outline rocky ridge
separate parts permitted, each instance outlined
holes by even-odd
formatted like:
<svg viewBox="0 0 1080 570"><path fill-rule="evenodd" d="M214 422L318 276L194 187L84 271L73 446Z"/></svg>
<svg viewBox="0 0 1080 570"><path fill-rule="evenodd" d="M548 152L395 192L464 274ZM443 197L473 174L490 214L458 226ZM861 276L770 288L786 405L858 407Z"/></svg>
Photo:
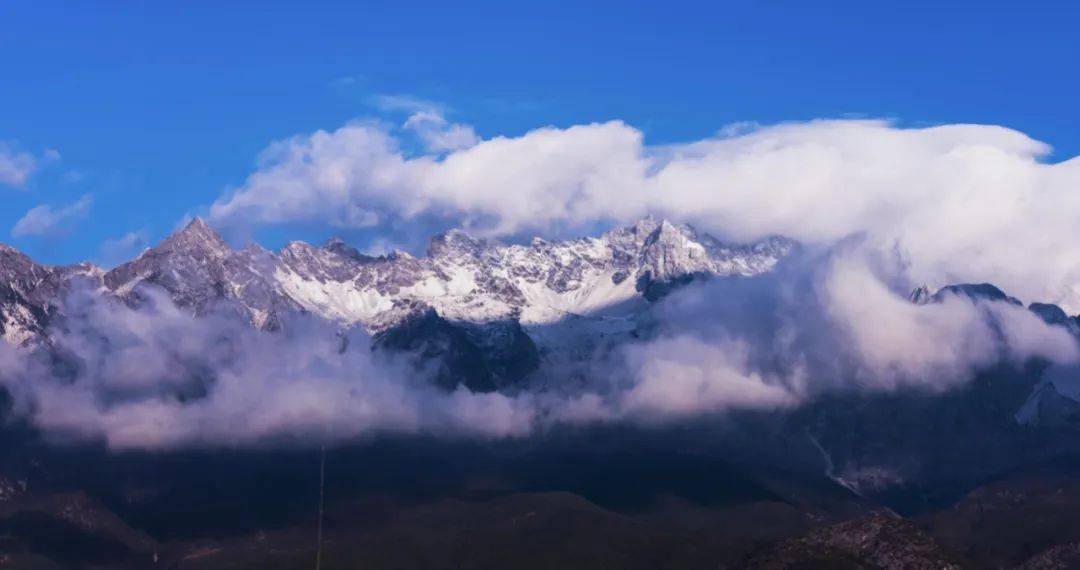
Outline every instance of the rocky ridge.
<svg viewBox="0 0 1080 570"><path fill-rule="evenodd" d="M292 315L309 313L342 329L361 327L383 345L427 356L442 355L476 372L466 385L490 390L533 370L543 352L562 348L568 332L582 336L633 331L635 315L669 288L701 276L752 276L768 271L795 246L791 240L775 237L748 244L727 244L687 226L649 217L631 226L614 229L600 236L558 241L535 239L527 245L504 245L455 230L433 237L423 258L398 251L382 256L366 255L335 238L320 246L294 241L275 253L254 245L234 250L206 223L198 218L130 261L105 272L89 264L58 267L39 265L11 248L0 248L0 324L4 338L15 345L41 340L74 277L80 277L103 294L138 308L156 291L164 291L174 303L198 316L213 312L233 314L264 330L277 330ZM462 373L452 366L446 377Z"/></svg>

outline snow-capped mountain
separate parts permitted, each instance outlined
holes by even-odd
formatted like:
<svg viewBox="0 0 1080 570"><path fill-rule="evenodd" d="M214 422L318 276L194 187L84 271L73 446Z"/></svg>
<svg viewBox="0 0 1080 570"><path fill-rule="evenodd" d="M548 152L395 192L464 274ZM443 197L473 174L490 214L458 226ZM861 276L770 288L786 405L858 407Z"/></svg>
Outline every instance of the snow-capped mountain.
<svg viewBox="0 0 1080 570"><path fill-rule="evenodd" d="M792 241L777 237L749 245L728 246L687 226L676 226L666 221L647 218L630 227L613 230L600 237L554 242L535 239L528 245L503 245L473 238L457 230L432 238L426 256L417 258L401 252L379 257L366 256L334 239L320 248L294 241L279 253L280 265L274 278L288 296L308 311L350 325L358 324L376 332L396 322L401 307L419 303L433 308L445 319L475 323L516 320L527 326L551 324L568 316L592 315L612 306L644 295L650 283L666 282L698 274L723 275L754 275L767 271L792 248Z"/></svg>
<svg viewBox="0 0 1080 570"><path fill-rule="evenodd" d="M71 279L76 276L84 276L100 280L103 271L87 263L65 266L48 266L37 264L25 255L0 243L0 338L11 344L20 345L41 337L51 316L55 311Z"/></svg>
<svg viewBox="0 0 1080 570"><path fill-rule="evenodd" d="M275 255L254 245L234 251L202 219L195 219L183 229L171 235L156 246L145 251L136 259L104 273L102 283L107 290L133 304L139 304L141 289L150 284L164 289L178 306L189 308L197 315L221 308L222 304L238 312L257 327L271 329L278 325L277 319L285 312L299 310L299 306L283 292L273 278L280 262Z"/></svg>
<svg viewBox="0 0 1080 570"><path fill-rule="evenodd" d="M301 309L346 327L361 326L374 334L390 328L412 313L429 307L444 319L477 324L513 320L527 326L550 324L568 316L590 316L614 305L649 295L651 287L697 275L754 275L770 270L794 245L789 239L773 238L746 245L727 245L689 227L647 217L633 226L613 230L600 237L553 242L536 239L529 245L505 245L473 238L455 229L432 239L425 257L417 258L401 251L378 257L365 255L335 238L320 247L294 241L275 254L254 246L234 251L200 218L133 260L103 274L103 286L116 295L137 301L139 287L150 283L166 289L177 304L200 314L222 300L245 312L255 326L272 329L281 313Z"/></svg>
<svg viewBox="0 0 1080 570"><path fill-rule="evenodd" d="M260 329L277 330L288 314L309 313L343 328L361 327L387 346L424 354L452 354L480 376L474 382L483 389L498 386L534 367L539 353L577 343L579 338L633 330L635 315L671 287L700 275L753 276L770 270L795 244L779 236L748 244L727 244L692 228L651 217L599 236L557 242L535 239L527 245L507 245L475 238L456 230L433 237L423 258L399 251L383 256L367 256L335 238L320 246L294 241L275 253L253 245L236 251L199 218L132 260L106 272L87 264L65 267L41 266L8 247L0 251L0 302L4 338L18 344L41 338L72 276L89 278L103 293L136 307L145 300L149 287L163 289L176 304L199 316L212 311L231 311Z"/></svg>

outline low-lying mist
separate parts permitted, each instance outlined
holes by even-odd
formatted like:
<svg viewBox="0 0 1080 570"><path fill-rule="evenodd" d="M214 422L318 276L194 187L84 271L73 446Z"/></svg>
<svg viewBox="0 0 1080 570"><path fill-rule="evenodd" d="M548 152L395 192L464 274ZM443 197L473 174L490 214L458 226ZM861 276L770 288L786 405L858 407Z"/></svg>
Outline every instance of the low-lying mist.
<svg viewBox="0 0 1080 570"><path fill-rule="evenodd" d="M503 392L475 393L463 387L450 391L435 386L432 371L392 351L373 349L373 340L358 327L347 330L305 314L292 315L276 333L257 330L226 310L199 317L175 306L164 293L147 289L146 300L136 309L86 286L73 286L42 344L21 348L0 344L0 384L11 395L7 421L25 421L56 443L103 441L112 449L170 449L190 447L301 446L348 442L394 432L456 438L526 438L559 426L603 424L663 425L740 410L792 410L822 396L839 392L946 391L964 384L982 370L1002 363L1020 366L1034 358L1057 365L1057 374L1080 361L1080 344L1065 328L1049 325L1026 308L1007 302L946 295L937 302L916 305L907 296L913 286L902 263L852 237L826 248L805 248L760 277L703 279L673 290L639 319L637 336L598 346L590 357L571 362L548 358L525 383Z"/></svg>

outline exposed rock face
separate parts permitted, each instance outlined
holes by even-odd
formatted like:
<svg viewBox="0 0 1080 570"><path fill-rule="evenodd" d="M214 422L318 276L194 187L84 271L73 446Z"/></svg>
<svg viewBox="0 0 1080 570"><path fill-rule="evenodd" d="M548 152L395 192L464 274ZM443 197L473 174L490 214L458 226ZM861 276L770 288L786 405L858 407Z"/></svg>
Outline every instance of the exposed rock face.
<svg viewBox="0 0 1080 570"><path fill-rule="evenodd" d="M1019 300L1010 296L995 286L987 283L977 284L963 283L945 286L933 294L925 284L913 290L908 297L911 302L918 305L924 305L932 303L940 303L950 296L965 298L973 302L984 301L992 301L1003 302L1016 306L1023 306ZM1047 324L1062 327L1075 335L1080 336L1080 315L1070 316L1058 305L1047 303L1033 302L1027 308Z"/></svg>
<svg viewBox="0 0 1080 570"><path fill-rule="evenodd" d="M1004 301L1014 305L1023 305L1020 301L1006 294L994 285L988 283L970 284L964 284L950 285L943 288L933 295L932 301L940 301L947 295L953 295L965 297L974 300Z"/></svg>
<svg viewBox="0 0 1080 570"><path fill-rule="evenodd" d="M1033 389L1032 394L1018 411L1015 416L1016 421L1021 425L1036 427L1068 427L1080 425L1080 402L1074 399L1061 394L1055 385L1053 381L1043 381Z"/></svg>
<svg viewBox="0 0 1080 570"><path fill-rule="evenodd" d="M1069 317L1064 310L1057 305L1045 303L1031 303L1028 308L1048 324L1060 326L1064 327L1073 334L1080 335L1080 316Z"/></svg>
<svg viewBox="0 0 1080 570"><path fill-rule="evenodd" d="M88 263L66 266L47 266L37 264L23 254L5 245L0 244L0 338L11 344L21 345L41 337L54 314L72 279L81 276L96 280L100 279L101 271Z"/></svg>
<svg viewBox="0 0 1080 570"><path fill-rule="evenodd" d="M1068 570L1080 567L1080 543L1074 542L1053 547L1031 558L1018 567L1021 570Z"/></svg>
<svg viewBox="0 0 1080 570"><path fill-rule="evenodd" d="M148 285L154 285L166 290L177 305L191 309L198 316L214 310L229 310L244 316L259 328L275 329L282 313L299 309L272 278L279 261L273 254L253 245L235 252L202 219L195 219L182 230L173 234L132 261L121 265L103 275L103 286L136 307L142 300L141 290Z"/></svg>
<svg viewBox="0 0 1080 570"><path fill-rule="evenodd" d="M753 276L770 270L795 244L784 238L771 238L750 244L725 244L688 226L647 217L632 226L615 229L599 237L556 242L535 239L528 245L501 245L454 230L433 238L422 259L400 251L384 256L367 256L335 238L320 247L294 241L275 254L253 245L236 251L199 218L131 261L106 272L88 265L55 268L39 265L8 247L0 250L0 306L4 338L20 344L42 337L72 275L86 275L98 289L136 308L147 300L149 287L163 289L176 304L199 316L214 313L234 314L263 330L277 330L289 314L307 312L344 328L359 326L375 336L377 345L442 359L445 382L460 375L471 389L495 389L533 371L545 351L567 344L560 323L573 319L572 328L584 337L633 330L633 314L680 283L706 275ZM613 320L604 312L623 305L621 318Z"/></svg>
<svg viewBox="0 0 1080 570"><path fill-rule="evenodd" d="M928 287L924 284L912 291L912 292L909 296L909 300L916 305L924 305L932 301L932 295Z"/></svg>
<svg viewBox="0 0 1080 570"><path fill-rule="evenodd" d="M880 514L818 529L801 538L782 542L772 551L752 563L751 567L767 569L820 568L877 569L901 570L914 569L938 570L962 568L959 558L945 549L912 522L895 516Z"/></svg>

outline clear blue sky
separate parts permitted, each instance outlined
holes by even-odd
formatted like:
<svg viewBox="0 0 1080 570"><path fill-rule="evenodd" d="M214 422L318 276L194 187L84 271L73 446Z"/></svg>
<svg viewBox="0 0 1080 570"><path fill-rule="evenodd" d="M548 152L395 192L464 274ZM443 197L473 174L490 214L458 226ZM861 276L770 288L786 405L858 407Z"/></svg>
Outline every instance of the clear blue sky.
<svg viewBox="0 0 1080 570"><path fill-rule="evenodd" d="M0 4L0 141L41 158L48 148L58 151L22 189L0 188L0 238L49 263L99 258L102 241L144 228L152 242L167 234L184 214L206 206L227 187L242 184L260 151L272 140L340 125L349 119L379 115L370 100L380 94L408 95L446 104L455 120L474 125L480 135L517 134L539 126L621 119L643 130L651 144L705 137L728 123L856 116L893 118L908 125L960 122L995 123L1018 129L1055 147L1052 161L1080 154L1080 4L1069 2L614 2L604 3L430 2L54 2L46 0L9 0ZM71 203L88 192L95 199L88 215L65 238L11 237L9 228L34 205ZM325 239L330 229L268 228L257 236L270 248L286 238Z"/></svg>

